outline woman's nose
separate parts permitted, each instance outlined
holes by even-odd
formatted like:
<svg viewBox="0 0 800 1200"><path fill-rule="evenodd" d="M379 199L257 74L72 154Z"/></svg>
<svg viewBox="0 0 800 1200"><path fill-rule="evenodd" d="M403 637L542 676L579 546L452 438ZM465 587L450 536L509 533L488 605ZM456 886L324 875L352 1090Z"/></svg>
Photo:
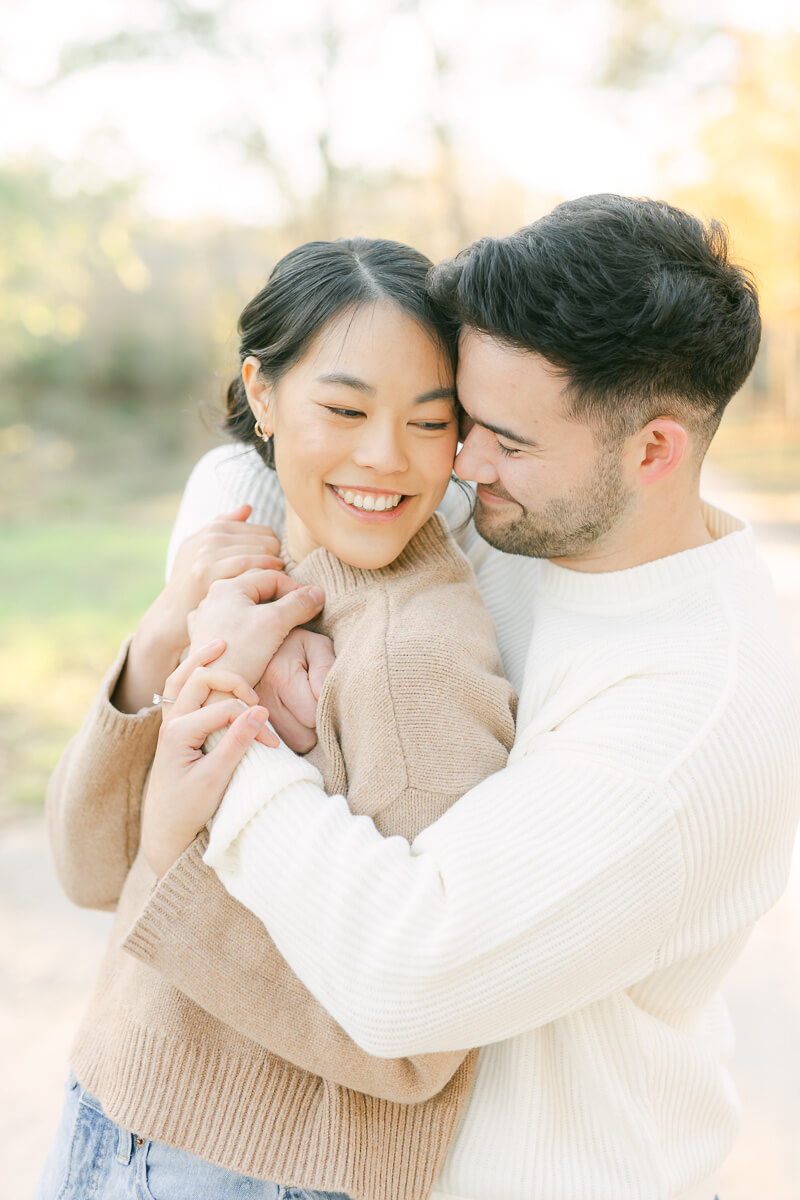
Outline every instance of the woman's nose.
<svg viewBox="0 0 800 1200"><path fill-rule="evenodd" d="M371 425L368 421L362 430L358 443L353 453L353 461L360 466L370 468L383 474L391 474L408 470L409 460L405 449L395 430L387 426Z"/></svg>

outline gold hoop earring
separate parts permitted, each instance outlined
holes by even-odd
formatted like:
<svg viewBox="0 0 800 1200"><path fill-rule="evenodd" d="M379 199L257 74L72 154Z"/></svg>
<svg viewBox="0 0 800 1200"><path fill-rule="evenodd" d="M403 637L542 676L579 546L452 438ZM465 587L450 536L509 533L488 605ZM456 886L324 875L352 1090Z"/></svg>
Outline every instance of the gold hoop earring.
<svg viewBox="0 0 800 1200"><path fill-rule="evenodd" d="M255 426L255 431L257 435L260 439L266 443L270 441L272 435L266 435L261 428L260 421L256 419Z"/></svg>

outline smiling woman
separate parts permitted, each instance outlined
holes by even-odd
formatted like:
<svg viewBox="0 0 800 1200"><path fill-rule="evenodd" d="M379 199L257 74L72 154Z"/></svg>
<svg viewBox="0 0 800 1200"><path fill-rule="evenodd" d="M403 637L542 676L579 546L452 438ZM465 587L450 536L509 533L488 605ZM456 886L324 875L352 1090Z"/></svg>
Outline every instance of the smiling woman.
<svg viewBox="0 0 800 1200"><path fill-rule="evenodd" d="M199 552L229 563L191 617L193 652L166 680L169 664L151 689L172 702L164 714L140 829L140 793L156 747L159 712L122 712L126 675L137 678L137 658L159 641L159 626L123 649L76 741L67 749L50 786L49 809L57 866L66 888L80 903L118 908L117 922L95 997L75 1047L68 1110L36 1200L85 1196L89 1178L74 1172L71 1191L58 1191L76 1144L93 1130L85 1161L95 1174L104 1148L126 1145L126 1162L108 1152L106 1197L117 1197L123 1176L142 1171L158 1200L182 1200L202 1166L206 1200L242 1194L272 1200L280 1183L361 1200L420 1200L430 1193L470 1094L477 1058L474 1048L386 1060L362 1051L294 975L261 924L230 897L210 868L201 868L198 901L216 897L219 913L208 928L210 958L187 929L180 952L169 941L184 919L175 911L156 933L141 926L178 860L202 864L206 824L222 797L203 781L240 736L253 738L264 723L265 665L255 633L241 662L195 642L226 635L214 626L214 601L238 574L252 592L240 615L243 628L266 611L292 613L286 628L307 622L320 611L311 585L324 588L325 604L313 630L332 639L337 661L315 691L317 744L307 756L331 789L345 792L351 807L383 833L413 839L467 790L503 766L514 737L515 697L501 670L493 627L468 562L436 512L451 477L458 437L454 328L427 295L428 259L397 242L357 240L304 245L284 258L241 317L240 374L228 389L228 423L250 465L251 494L215 492L215 511L230 510L224 521L199 535ZM209 462L190 480L178 522L190 536L208 517ZM271 553L285 511L282 564L257 562L258 547ZM241 953L240 978L218 970L224 944ZM171 774L174 751L194 769L188 789ZM173 576L196 569L185 559L192 536L179 551ZM249 500L261 525L245 525Z"/></svg>
<svg viewBox="0 0 800 1200"><path fill-rule="evenodd" d="M389 243L356 239L337 243L311 243L290 253L276 268L267 285L242 313L241 375L228 390L228 428L242 440L253 442L278 473L286 497L288 550L298 558L323 545L349 565L371 569L391 563L435 510L449 482L457 441L453 329L419 286L428 267L424 257L406 248L399 255Z"/></svg>
<svg viewBox="0 0 800 1200"><path fill-rule="evenodd" d="M246 357L242 371L248 402L266 436L274 438L274 463L286 497L288 549L298 559L322 545L353 566L372 569L390 564L438 506L449 481L458 438L452 363L445 347L393 302L385 300L336 315L317 337L301 361L274 385L263 378L259 361L253 356Z"/></svg>

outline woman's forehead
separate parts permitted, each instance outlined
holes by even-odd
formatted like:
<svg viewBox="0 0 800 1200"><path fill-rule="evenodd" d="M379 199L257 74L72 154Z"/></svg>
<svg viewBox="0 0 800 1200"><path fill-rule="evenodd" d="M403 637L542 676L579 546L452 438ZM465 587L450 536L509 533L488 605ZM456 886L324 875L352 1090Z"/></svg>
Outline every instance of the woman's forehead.
<svg viewBox="0 0 800 1200"><path fill-rule="evenodd" d="M322 375L345 375L363 379L368 384L399 371L410 378L421 375L435 379L437 387L453 381L453 371L449 356L435 333L390 301L377 301L348 309L335 315L320 332L299 364L306 374L316 378Z"/></svg>

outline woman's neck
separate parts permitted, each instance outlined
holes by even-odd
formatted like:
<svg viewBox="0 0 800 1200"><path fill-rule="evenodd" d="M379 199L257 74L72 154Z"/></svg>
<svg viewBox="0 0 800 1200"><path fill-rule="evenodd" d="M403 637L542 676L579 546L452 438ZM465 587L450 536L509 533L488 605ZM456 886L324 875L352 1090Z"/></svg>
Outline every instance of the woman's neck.
<svg viewBox="0 0 800 1200"><path fill-rule="evenodd" d="M286 512L286 543L289 555L295 563L301 562L306 556L319 547L320 543L315 540L294 510L287 503Z"/></svg>

